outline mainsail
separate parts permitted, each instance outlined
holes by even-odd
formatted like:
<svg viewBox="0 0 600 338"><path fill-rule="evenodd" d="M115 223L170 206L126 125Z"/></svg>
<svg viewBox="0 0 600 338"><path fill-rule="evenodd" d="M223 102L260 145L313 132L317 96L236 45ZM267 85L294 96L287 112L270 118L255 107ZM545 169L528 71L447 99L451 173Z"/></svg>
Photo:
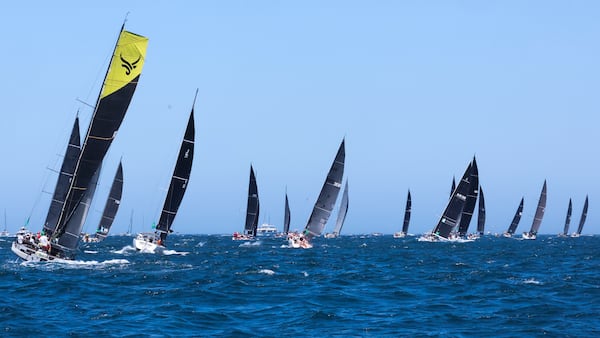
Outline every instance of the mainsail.
<svg viewBox="0 0 600 338"><path fill-rule="evenodd" d="M466 236L475 208L476 203L478 195L479 180L478 179L478 169L477 164L475 158L473 158L472 165L471 173L469 177L469 189L461 215L459 222L458 231L459 236Z"/></svg>
<svg viewBox="0 0 600 338"><path fill-rule="evenodd" d="M470 187L469 179L472 171L472 163L469 164L456 188L450 198L444 211L432 233L441 237L448 238L450 234L454 229L461 215Z"/></svg>
<svg viewBox="0 0 600 338"><path fill-rule="evenodd" d="M402 230L403 233L406 234L408 233L408 229L411 215L411 206L412 206L410 190L408 190L407 200L406 202L404 220Z"/></svg>
<svg viewBox="0 0 600 338"><path fill-rule="evenodd" d="M56 227L60 213L64 204L67 192L69 188L71 179L75 170L75 167L80 154L80 148L79 118L76 116L69 141L63 160L51 202L43 229L45 233L49 235L53 233Z"/></svg>
<svg viewBox="0 0 600 338"><path fill-rule="evenodd" d="M338 150L335 158L329 171L318 198L314 206L304 231L303 234L309 241L313 238L321 235L333 208L340 190L344 170L345 154L345 140L343 140Z"/></svg>
<svg viewBox="0 0 600 338"><path fill-rule="evenodd" d="M343 226L348 209L348 182L346 179L346 182L340 205L337 219L335 229L334 227L333 234L338 237L340 233Z"/></svg>
<svg viewBox="0 0 600 338"><path fill-rule="evenodd" d="M283 229L283 233L287 235L289 231L291 215L290 216L290 211L287 193L286 192L285 199L285 204Z"/></svg>
<svg viewBox="0 0 600 338"><path fill-rule="evenodd" d="M587 215L588 207L588 197L586 194L586 197L579 224L576 234L579 235L581 234Z"/></svg>
<svg viewBox="0 0 600 338"><path fill-rule="evenodd" d="M479 199L478 214L477 231L479 235L483 235L484 234L485 226L485 205L484 194L482 189L480 185L479 192Z"/></svg>
<svg viewBox="0 0 600 338"><path fill-rule="evenodd" d="M508 234L513 235L515 232L520 221L522 214L523 208L524 198L522 198L519 205L517 210L509 227L507 231Z"/></svg>
<svg viewBox="0 0 600 338"><path fill-rule="evenodd" d="M547 193L547 186L545 180L540 196L538 204L532 225L529 234L532 235L537 235L542 221L545 210L546 205Z"/></svg>
<svg viewBox="0 0 600 338"><path fill-rule="evenodd" d="M163 245L169 233L172 232L171 227L188 186L193 161L195 137L194 114L195 96L184 136L181 145L165 201L162 210L161 215L156 227L156 233L160 234L160 239Z"/></svg>
<svg viewBox="0 0 600 338"><path fill-rule="evenodd" d="M567 236L568 232L571 219L572 209L572 200L570 199L569 198L569 202L565 224L563 232L563 235Z"/></svg>
<svg viewBox="0 0 600 338"><path fill-rule="evenodd" d="M101 220L96 230L95 237L100 241L104 240L107 236L120 206L123 186L123 172L122 163L120 162L112 184L105 206Z"/></svg>
<svg viewBox="0 0 600 338"><path fill-rule="evenodd" d="M259 201L257 183L256 179L252 165L251 164L250 170L250 174L248 192L248 196L246 216L245 226L244 231L244 235L251 236L256 236L257 232L260 204L259 206Z"/></svg>
<svg viewBox="0 0 600 338"><path fill-rule="evenodd" d="M108 68L92 117L61 212L58 219L56 228L51 237L54 243L57 239L59 245L52 245L53 253L71 251L77 247L83 223L78 220L72 220L77 210L85 200L93 198L93 182L94 176L99 175L101 164L123 120L139 80L144 63L148 38L126 31L122 28Z"/></svg>
<svg viewBox="0 0 600 338"><path fill-rule="evenodd" d="M453 177L452 182L450 194L450 196L451 198L454 191L456 188L456 184L455 177Z"/></svg>

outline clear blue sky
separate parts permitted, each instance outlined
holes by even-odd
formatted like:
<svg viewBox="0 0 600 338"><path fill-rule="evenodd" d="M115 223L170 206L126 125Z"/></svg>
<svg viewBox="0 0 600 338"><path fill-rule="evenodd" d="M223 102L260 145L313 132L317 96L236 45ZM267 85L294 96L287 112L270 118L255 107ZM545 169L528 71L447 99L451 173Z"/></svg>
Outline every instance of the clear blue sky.
<svg viewBox="0 0 600 338"><path fill-rule="evenodd" d="M47 167L58 167L76 111L81 109L83 135L92 110L75 99L94 102L122 21L129 11L126 29L150 38L144 72L123 125L105 161L103 173L86 229L91 232L98 222L119 158L123 156L125 181L123 202L112 231L124 232L134 209L134 231L148 231L157 219L196 88L200 89L196 109L196 151L190 185L172 229L187 233L229 233L243 229L250 163L256 170L261 206L261 221L269 221L281 228L286 186L292 209L292 228L303 228L342 138L346 137L346 176L349 180L350 206L343 233L393 232L400 230L407 189L411 189L414 208L409 232L420 233L432 229L447 201L453 175L460 176L473 155L477 156L481 183L486 194L488 231L499 232L506 230L522 195L526 207L518 231L529 230L544 178L548 180L548 205L540 232L556 234L562 229L569 197L574 202L572 229L577 225L586 193L590 195L590 210L584 232L599 233L600 161L597 155L600 87L600 3L593 1L291 1L103 1L93 5L76 1L22 1L0 4L1 78L1 125L0 207L7 210L10 231L16 230L31 212L33 230L41 229L49 199L56 177Z"/></svg>

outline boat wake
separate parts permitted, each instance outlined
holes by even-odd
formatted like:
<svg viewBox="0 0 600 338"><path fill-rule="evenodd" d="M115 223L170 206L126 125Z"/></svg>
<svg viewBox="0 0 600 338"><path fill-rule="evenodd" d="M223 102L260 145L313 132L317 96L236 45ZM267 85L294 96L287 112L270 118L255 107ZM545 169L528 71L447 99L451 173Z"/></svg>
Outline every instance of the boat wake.
<svg viewBox="0 0 600 338"><path fill-rule="evenodd" d="M263 243L260 241L246 241L239 245L239 247L246 247L259 246Z"/></svg>
<svg viewBox="0 0 600 338"><path fill-rule="evenodd" d="M23 266L33 266L37 267L41 266L48 267L58 267L65 268L63 267L74 268L91 268L108 266L115 265L122 265L131 263L125 259L114 259L106 260L101 262L93 260L89 261L77 260L62 260L56 259L49 262L42 262L24 261L20 264Z"/></svg>
<svg viewBox="0 0 600 338"><path fill-rule="evenodd" d="M164 255L168 255L166 256L173 255L178 255L185 256L189 254L189 252L181 252L174 250L163 250L162 253Z"/></svg>
<svg viewBox="0 0 600 338"><path fill-rule="evenodd" d="M84 253L89 254L97 254L98 252L99 251L89 250L84 250Z"/></svg>
<svg viewBox="0 0 600 338"><path fill-rule="evenodd" d="M132 246L128 245L119 250L115 250L111 252L113 253L118 254L124 254L128 252L133 252L137 250Z"/></svg>

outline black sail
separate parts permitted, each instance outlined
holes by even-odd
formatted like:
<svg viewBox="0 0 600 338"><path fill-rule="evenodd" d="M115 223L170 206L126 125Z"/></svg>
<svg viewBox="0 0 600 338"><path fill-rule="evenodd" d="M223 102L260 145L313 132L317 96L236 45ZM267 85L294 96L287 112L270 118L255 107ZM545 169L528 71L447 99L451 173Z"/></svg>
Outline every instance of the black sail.
<svg viewBox="0 0 600 338"><path fill-rule="evenodd" d="M333 233L337 236L340 234L347 214L349 202L348 197L348 181L346 181L346 182L340 205L337 219L335 229L334 227Z"/></svg>
<svg viewBox="0 0 600 338"><path fill-rule="evenodd" d="M409 224L411 215L411 209L412 205L411 198L410 190L408 190L407 201L406 200L405 212L402 230L403 233L406 234L408 233Z"/></svg>
<svg viewBox="0 0 600 338"><path fill-rule="evenodd" d="M284 234L288 234L289 232L290 223L291 217L288 199L287 193L286 192L285 199L285 203L283 232Z"/></svg>
<svg viewBox="0 0 600 338"><path fill-rule="evenodd" d="M522 215L524 200L524 198L522 198L516 212L510 225L507 231L508 234L513 235L515 232L520 221Z"/></svg>
<svg viewBox="0 0 600 338"><path fill-rule="evenodd" d="M76 117L65 153L64 157L54 192L43 229L47 236L51 236L55 229L69 188L71 179L75 170L76 164L80 154L80 144L79 121L78 117Z"/></svg>
<svg viewBox="0 0 600 338"><path fill-rule="evenodd" d="M484 194L482 189L480 185L479 192L479 204L478 213L477 232L481 235L485 234L484 233L485 227L485 220L486 216L485 211L485 205Z"/></svg>
<svg viewBox="0 0 600 338"><path fill-rule="evenodd" d="M123 186L123 172L122 163L120 162L110 190L100 222L96 230L95 237L100 241L104 240L107 236L120 206Z"/></svg>
<svg viewBox="0 0 600 338"><path fill-rule="evenodd" d="M335 158L329 171L318 198L314 206L304 231L304 235L308 240L321 235L324 229L335 203L340 190L344 170L345 154L345 140L343 140L338 150Z"/></svg>
<svg viewBox="0 0 600 338"><path fill-rule="evenodd" d="M83 226L79 219L71 221L81 203L93 197L92 189L94 177L99 174L102 162L124 118L138 83L144 63L148 38L126 31L122 28L118 39L94 109L91 121L87 131L71 182L54 232L51 239L60 243L69 243L59 248L53 247L53 251L71 251L76 248L79 241L70 239L63 241L59 238L69 231L71 237L75 232L80 233ZM81 227L76 231L77 226Z"/></svg>
<svg viewBox="0 0 600 338"><path fill-rule="evenodd" d="M582 213L577 231L577 235L580 235L582 231L587 215L588 207L588 196L586 196L586 197L583 210L582 209Z"/></svg>
<svg viewBox="0 0 600 338"><path fill-rule="evenodd" d="M167 236L171 231L171 227L188 186L190 176L192 167L194 152L195 133L194 118L194 108L192 107L186 129L181 145L165 201L162 210L161 215L156 227L156 232L160 234L160 238L164 246Z"/></svg>
<svg viewBox="0 0 600 338"><path fill-rule="evenodd" d="M568 233L569 228L571 219L572 209L572 200L570 199L569 198L569 202L565 224L563 232L563 235L567 235Z"/></svg>
<svg viewBox="0 0 600 338"><path fill-rule="evenodd" d="M545 180L540 196L538 204L532 225L529 234L531 235L535 235L538 233L543 217L545 211L547 195L547 186Z"/></svg>
<svg viewBox="0 0 600 338"><path fill-rule="evenodd" d="M245 227L244 228L244 234L248 236L256 236L257 232L258 223L259 217L259 200L257 184L256 178L254 172L252 165L251 164L250 171L247 205Z"/></svg>
<svg viewBox="0 0 600 338"><path fill-rule="evenodd" d="M470 187L469 179L471 175L472 165L470 162L467 168L459 183L453 193L441 217L433 231L433 233L447 239L456 226L459 218L461 215Z"/></svg>
<svg viewBox="0 0 600 338"><path fill-rule="evenodd" d="M469 179L469 191L467 195L461 216L459 222L458 229L458 233L460 236L464 236L467 234L470 223L474 212L478 194L479 183L478 176L478 169L477 164L475 158L473 158L472 165L471 173Z"/></svg>
<svg viewBox="0 0 600 338"><path fill-rule="evenodd" d="M450 196L451 198L454 191L456 188L456 184L455 177L453 177L452 182L450 194Z"/></svg>

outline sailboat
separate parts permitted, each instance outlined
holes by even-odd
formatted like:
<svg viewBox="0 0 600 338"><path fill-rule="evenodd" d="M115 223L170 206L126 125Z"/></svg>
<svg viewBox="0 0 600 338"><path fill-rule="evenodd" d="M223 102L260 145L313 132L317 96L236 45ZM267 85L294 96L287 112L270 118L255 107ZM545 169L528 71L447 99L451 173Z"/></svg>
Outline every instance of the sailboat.
<svg viewBox="0 0 600 338"><path fill-rule="evenodd" d="M348 208L348 182L346 179L346 182L339 209L337 218L336 225L332 233L325 234L324 238L334 238L339 237L342 228L347 214Z"/></svg>
<svg viewBox="0 0 600 338"><path fill-rule="evenodd" d="M407 200L406 202L404 220L402 230L401 232L397 232L393 234L394 239L395 238L405 238L408 233L408 229L410 220L411 212L411 204L412 206L410 190L408 190Z"/></svg>
<svg viewBox="0 0 600 338"><path fill-rule="evenodd" d="M524 232L522 238L529 240L534 240L537 238L537 234L542 221L545 210L546 205L547 191L547 187L545 180L540 196L538 204L534 218L531 228L529 232Z"/></svg>
<svg viewBox="0 0 600 338"><path fill-rule="evenodd" d="M290 234L288 237L289 246L293 248L312 248L312 239L321 235L337 199L341 186L344 169L345 155L345 140L343 140L339 147L335 158L329 171L318 198L314 206L308 221L302 234Z"/></svg>
<svg viewBox="0 0 600 338"><path fill-rule="evenodd" d="M485 221L486 217L485 204L484 194L482 189L480 185L479 192L479 198L478 213L477 232L479 236L483 236L484 235L485 227Z"/></svg>
<svg viewBox="0 0 600 338"><path fill-rule="evenodd" d="M103 160L124 118L138 83L144 63L148 38L126 31L122 25L118 39L96 103L90 123L80 151L73 150L76 155L74 166L68 149L63 162L63 167L74 167L71 178L65 183L62 167L49 213L50 219L45 225L39 240L34 239L27 243L17 240L10 249L23 260L44 261L59 259L74 259L79 243L81 232L92 200ZM79 137L77 131L77 142Z"/></svg>
<svg viewBox="0 0 600 338"><path fill-rule="evenodd" d="M196 91L189 118L170 182L159 220L155 228L154 233L139 233L133 240L133 245L137 250L146 252L161 253L166 247L166 241L168 234L172 232L171 228L188 186L193 162L195 135L194 116L194 107L197 95Z"/></svg>
<svg viewBox="0 0 600 338"><path fill-rule="evenodd" d="M450 236L453 231L460 220L461 214L465 204L470 188L470 180L473 169L473 164L470 162L463 175L460 181L453 192L437 224L432 231L421 236L418 240L431 242L440 241L447 241L451 240Z"/></svg>
<svg viewBox="0 0 600 338"><path fill-rule="evenodd" d="M92 236L85 234L83 238L83 242L99 242L105 239L108 235L110 229L118 211L121 201L123 185L123 172L122 163L120 162L111 186L110 192L106 202L102 217L97 227L95 234Z"/></svg>
<svg viewBox="0 0 600 338"><path fill-rule="evenodd" d="M250 171L247 206L245 225L243 233L234 232L232 236L232 240L250 240L255 238L257 234L258 220L259 219L260 205L259 201L257 183L254 171L251 164Z"/></svg>
<svg viewBox="0 0 600 338"><path fill-rule="evenodd" d="M516 230L521 218L523 209L524 199L525 198L522 198L513 218L513 219L506 232L503 233L503 236L509 238L513 236Z"/></svg>
<svg viewBox="0 0 600 338"><path fill-rule="evenodd" d="M2 232L0 232L0 237L9 237L10 235L10 234L7 229L7 225L6 210L4 210L4 228Z"/></svg>
<svg viewBox="0 0 600 338"><path fill-rule="evenodd" d="M567 213L564 227L563 232L558 235L560 237L567 237L571 219L572 209L572 200L570 197L569 201Z"/></svg>
<svg viewBox="0 0 600 338"><path fill-rule="evenodd" d="M570 236L572 237L579 237L581 234L587 215L588 207L588 197L586 194L586 197L579 224L577 231Z"/></svg>
<svg viewBox="0 0 600 338"><path fill-rule="evenodd" d="M466 237L471 220L474 212L478 194L479 183L478 176L478 169L475 157L474 157L471 163L472 165L471 173L469 177L469 191L466 197L465 203L462 211L458 225L458 237L462 238Z"/></svg>

